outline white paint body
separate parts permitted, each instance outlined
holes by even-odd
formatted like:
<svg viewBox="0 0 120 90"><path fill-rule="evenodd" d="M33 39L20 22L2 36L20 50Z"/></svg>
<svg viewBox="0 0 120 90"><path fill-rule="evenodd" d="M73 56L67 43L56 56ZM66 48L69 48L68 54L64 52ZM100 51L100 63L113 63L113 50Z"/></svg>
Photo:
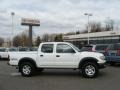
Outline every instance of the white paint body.
<svg viewBox="0 0 120 90"><path fill-rule="evenodd" d="M100 53L92 52L78 52L70 43L64 42L47 42L45 43L41 43L37 52L9 52L10 58L9 64L13 66L17 66L19 62L22 58L30 58L35 61L38 68L78 68L79 66L80 61L85 58L90 57L95 58L98 62L96 63L100 64L104 64L106 61L105 62L104 58L102 59L99 57L104 57L104 55ZM75 51L75 53L57 53L56 50L57 44L62 44L60 43L65 44L66 44L72 47ZM54 45L53 52L54 53L45 53L41 52L41 48L43 44L52 44ZM61 57L56 57L56 55L58 55ZM39 55L43 55L43 57L42 57Z"/></svg>
<svg viewBox="0 0 120 90"><path fill-rule="evenodd" d="M0 49L0 58L8 58L8 52L7 52L5 47L0 47L1 51Z"/></svg>

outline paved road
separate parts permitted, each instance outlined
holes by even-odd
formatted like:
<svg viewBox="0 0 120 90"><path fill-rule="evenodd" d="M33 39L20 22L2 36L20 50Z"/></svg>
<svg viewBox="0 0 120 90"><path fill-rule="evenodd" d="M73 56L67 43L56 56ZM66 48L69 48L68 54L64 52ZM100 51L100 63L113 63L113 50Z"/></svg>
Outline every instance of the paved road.
<svg viewBox="0 0 120 90"><path fill-rule="evenodd" d="M15 67L8 66L6 61L0 61L0 90L120 90L120 66L118 66L114 67L110 66L103 70L102 69L98 77L93 79L86 79L81 76L78 72L78 71L73 70L69 70L59 69L61 70L54 69L50 70L46 70L41 74L39 74L33 77L28 77L30 78L23 77L19 74L15 68Z"/></svg>

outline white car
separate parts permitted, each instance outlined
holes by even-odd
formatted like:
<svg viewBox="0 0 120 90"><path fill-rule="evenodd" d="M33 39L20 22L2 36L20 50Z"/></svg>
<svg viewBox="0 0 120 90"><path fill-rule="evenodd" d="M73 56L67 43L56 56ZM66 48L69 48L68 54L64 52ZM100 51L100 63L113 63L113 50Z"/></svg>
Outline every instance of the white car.
<svg viewBox="0 0 120 90"><path fill-rule="evenodd" d="M103 54L94 52L82 52L76 47L73 44L65 42L48 42L44 43L41 43L38 49L38 51L30 52L11 52L9 53L10 57L10 60L8 64L14 66L18 66L19 70L23 76L32 76L36 70L37 72L38 68L40 71L43 71L43 69L51 68L60 69L58 68L71 69L77 69L81 70L83 76L86 77L90 78L94 77L98 75L99 69L104 68L105 64L105 58Z"/></svg>
<svg viewBox="0 0 120 90"><path fill-rule="evenodd" d="M0 47L0 58L2 58L3 60L3 58L7 59L9 57L8 52L7 52L5 47Z"/></svg>

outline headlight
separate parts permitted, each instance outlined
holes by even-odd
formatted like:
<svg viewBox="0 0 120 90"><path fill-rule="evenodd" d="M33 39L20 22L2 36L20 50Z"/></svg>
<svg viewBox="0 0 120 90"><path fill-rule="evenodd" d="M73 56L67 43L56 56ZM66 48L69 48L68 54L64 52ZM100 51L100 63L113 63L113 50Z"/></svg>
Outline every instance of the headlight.
<svg viewBox="0 0 120 90"><path fill-rule="evenodd" d="M105 60L105 56L100 56L100 59Z"/></svg>

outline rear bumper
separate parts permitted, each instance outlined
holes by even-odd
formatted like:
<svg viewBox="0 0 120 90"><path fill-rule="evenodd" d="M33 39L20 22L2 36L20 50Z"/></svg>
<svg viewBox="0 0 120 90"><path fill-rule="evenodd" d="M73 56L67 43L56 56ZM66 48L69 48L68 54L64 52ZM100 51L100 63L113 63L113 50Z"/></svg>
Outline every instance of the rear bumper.
<svg viewBox="0 0 120 90"><path fill-rule="evenodd" d="M18 62L16 61L8 61L7 64L11 66L17 66L18 64Z"/></svg>

